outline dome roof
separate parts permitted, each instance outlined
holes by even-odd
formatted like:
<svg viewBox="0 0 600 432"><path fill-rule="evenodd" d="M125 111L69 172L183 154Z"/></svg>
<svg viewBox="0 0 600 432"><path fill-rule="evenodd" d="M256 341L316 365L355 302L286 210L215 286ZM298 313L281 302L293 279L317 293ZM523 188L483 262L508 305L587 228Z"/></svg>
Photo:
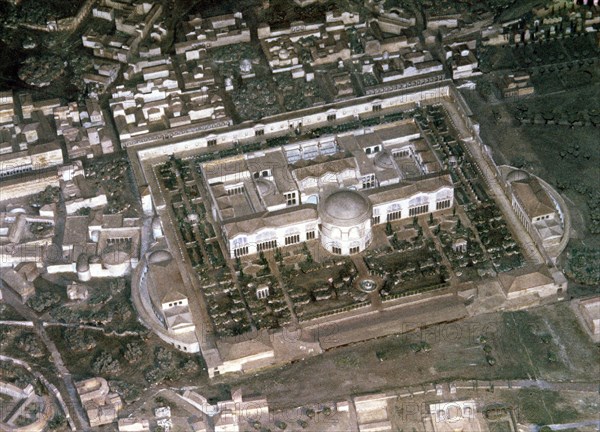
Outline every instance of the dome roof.
<svg viewBox="0 0 600 432"><path fill-rule="evenodd" d="M272 195L275 193L276 189L274 183L268 180L260 178L255 181L258 191L261 196L265 196Z"/></svg>
<svg viewBox="0 0 600 432"><path fill-rule="evenodd" d="M89 271L89 266L88 255L84 253L81 253L78 257L76 263L76 271L79 272L85 272Z"/></svg>
<svg viewBox="0 0 600 432"><path fill-rule="evenodd" d="M393 169L394 167L394 162L392 157L390 153L386 150L380 152L375 156L374 161L376 166L382 169Z"/></svg>
<svg viewBox="0 0 600 432"><path fill-rule="evenodd" d="M371 217L371 205L368 199L358 192L351 190L339 190L331 194L321 201L321 205L319 213L321 217L324 221L337 225L345 226L358 224Z"/></svg>
<svg viewBox="0 0 600 432"><path fill-rule="evenodd" d="M103 254L102 258L102 262L107 265L116 265L121 264L129 260L130 258L129 254L123 251L119 250L109 250Z"/></svg>
<svg viewBox="0 0 600 432"><path fill-rule="evenodd" d="M506 178L507 182L511 183L517 181L530 179L530 174L523 170L517 169L515 169L508 174Z"/></svg>
<svg viewBox="0 0 600 432"><path fill-rule="evenodd" d="M172 257L171 253L166 250L162 249L158 250L155 250L149 254L147 259L149 264L160 264L165 263L165 264L171 261Z"/></svg>

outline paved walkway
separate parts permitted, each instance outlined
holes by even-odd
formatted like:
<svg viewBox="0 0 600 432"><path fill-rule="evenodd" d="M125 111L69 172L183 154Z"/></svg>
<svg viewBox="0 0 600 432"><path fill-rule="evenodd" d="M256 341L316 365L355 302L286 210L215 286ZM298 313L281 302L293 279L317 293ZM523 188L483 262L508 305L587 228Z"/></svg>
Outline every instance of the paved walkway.
<svg viewBox="0 0 600 432"><path fill-rule="evenodd" d="M591 421L586 421L574 423L556 424L549 425L545 425L545 427L549 427L551 430L558 431L558 430L575 429L588 426L595 426L600 431L600 420L593 420ZM538 425L530 425L530 432L538 432L542 427Z"/></svg>
<svg viewBox="0 0 600 432"><path fill-rule="evenodd" d="M458 285L459 287L458 279L453 272L453 267L449 260L444 252L443 248L438 236L434 235L429 224L425 218L421 217L420 223L423 228L424 235L432 239L437 250L442 258L442 262L444 266L448 269L449 277L449 282L455 295L459 294L458 293ZM439 220L440 225L442 220Z"/></svg>
<svg viewBox="0 0 600 432"><path fill-rule="evenodd" d="M370 307L374 310L381 311L384 309L383 304L381 298L380 292L379 292L382 287L382 281L379 277L370 275L369 270L361 254L356 255L352 255L351 259L355 266L358 272L358 275L353 284L353 289L360 289L357 285L361 280L366 279L370 279L376 282L377 286L376 290L368 294L372 306Z"/></svg>
<svg viewBox="0 0 600 432"><path fill-rule="evenodd" d="M287 306L291 313L292 325L294 328L298 326L299 321L294 309L292 301L287 290L287 287L283 279L279 270L279 267L274 258L274 254L272 253L265 254L265 255L273 275L277 280L279 285L282 290Z"/></svg>

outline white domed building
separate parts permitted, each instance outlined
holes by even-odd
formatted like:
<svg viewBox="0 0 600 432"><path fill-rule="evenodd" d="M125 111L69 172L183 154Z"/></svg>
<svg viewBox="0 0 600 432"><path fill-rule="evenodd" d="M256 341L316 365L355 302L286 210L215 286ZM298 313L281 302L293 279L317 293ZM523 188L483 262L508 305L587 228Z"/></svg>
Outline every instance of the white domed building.
<svg viewBox="0 0 600 432"><path fill-rule="evenodd" d="M329 252L340 255L346 255L355 254L363 251L369 246L372 236L371 226L372 208L370 201L358 191L346 189L340 189L330 194L320 201L318 211L321 221L321 231L320 235L322 246Z"/></svg>

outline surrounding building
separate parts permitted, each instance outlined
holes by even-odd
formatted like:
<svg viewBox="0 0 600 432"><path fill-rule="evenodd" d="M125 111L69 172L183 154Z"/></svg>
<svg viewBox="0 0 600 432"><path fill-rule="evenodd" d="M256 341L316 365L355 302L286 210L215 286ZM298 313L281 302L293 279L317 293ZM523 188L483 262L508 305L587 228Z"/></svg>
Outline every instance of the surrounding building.
<svg viewBox="0 0 600 432"><path fill-rule="evenodd" d="M203 19L200 15L191 16L190 19L182 24L186 39L186 42L180 42L175 44L175 50L176 54L186 54L198 58L200 52L212 48L241 43L250 42L250 30L243 18L243 14L238 12L232 14L217 16ZM196 54L190 54L191 50Z"/></svg>
<svg viewBox="0 0 600 432"><path fill-rule="evenodd" d="M82 42L84 47L92 49L94 56L123 63L128 63L139 53L142 43L148 36L163 13L163 6L159 4L141 0L137 1L101 0L92 11L94 17L114 22L115 30L113 34L99 34L92 27L82 34Z"/></svg>
<svg viewBox="0 0 600 432"><path fill-rule="evenodd" d="M600 297L598 296L579 301L579 308L580 312L584 319L586 325L590 333L597 338L600 334Z"/></svg>
<svg viewBox="0 0 600 432"><path fill-rule="evenodd" d="M189 84L189 80L184 82L185 90L180 87L172 61L168 58L164 63L154 64L147 62L148 66L142 68L141 73L144 81L133 88L127 88L122 85L117 87L109 103L119 135L122 140L132 138L142 137L148 134L168 130L172 133L179 129L187 129L191 127L206 128L213 124L230 124L231 120L225 112L222 96L212 87L203 86L199 88Z"/></svg>
<svg viewBox="0 0 600 432"><path fill-rule="evenodd" d="M447 46L445 49L446 55L446 60L452 72L452 76L455 80L474 77L474 76L481 75L481 71L478 70L479 63L474 51L465 43L451 46Z"/></svg>
<svg viewBox="0 0 600 432"><path fill-rule="evenodd" d="M501 83L501 90L503 98L517 98L529 95L534 94L535 90L530 79L530 75L524 72L517 72L515 73L509 74L504 77Z"/></svg>
<svg viewBox="0 0 600 432"><path fill-rule="evenodd" d="M15 384L8 382L0 381L0 391L5 409L0 418L0 429L13 432L41 432L47 429L48 424L55 412L54 405L49 395L41 395L32 384L28 384L23 387L20 383Z"/></svg>
<svg viewBox="0 0 600 432"><path fill-rule="evenodd" d="M104 378L97 377L77 382L75 384L79 397L88 417L91 427L113 423L117 420L117 416L123 405L122 401L119 395L110 391L107 381Z"/></svg>
<svg viewBox="0 0 600 432"><path fill-rule="evenodd" d="M194 353L199 351L199 343L195 333L196 329L186 293L186 286L183 281L179 268L171 253L164 249L165 245L161 242L143 258L134 280L136 284L136 298L134 302L139 302L137 307L143 310L141 317L143 322L157 333L159 337L182 351Z"/></svg>
<svg viewBox="0 0 600 432"><path fill-rule="evenodd" d="M522 268L499 274L498 279L505 295L508 300L518 299L528 296L533 296L541 298L559 295L567 291L567 282L562 274L553 274L545 264L534 267L528 266Z"/></svg>
<svg viewBox="0 0 600 432"><path fill-rule="evenodd" d="M88 158L114 152L116 143L113 134L112 129L108 127L105 120L104 113L97 100L88 99L84 107L80 108L76 102L72 102L65 106L58 107L54 109L53 113L58 135L63 137L67 148L69 159Z"/></svg>
<svg viewBox="0 0 600 432"><path fill-rule="evenodd" d="M547 248L559 243L564 235L564 222L563 211L547 186L543 185L541 180L522 170L512 170L506 176L506 182L508 194L515 212L528 232L540 240L543 246Z"/></svg>
<svg viewBox="0 0 600 432"><path fill-rule="evenodd" d="M482 414L477 411L477 406L475 400L464 400L462 401L456 401L437 403L429 405L429 411L431 415L431 422L434 432L450 432L458 430L466 432L482 432L487 430Z"/></svg>

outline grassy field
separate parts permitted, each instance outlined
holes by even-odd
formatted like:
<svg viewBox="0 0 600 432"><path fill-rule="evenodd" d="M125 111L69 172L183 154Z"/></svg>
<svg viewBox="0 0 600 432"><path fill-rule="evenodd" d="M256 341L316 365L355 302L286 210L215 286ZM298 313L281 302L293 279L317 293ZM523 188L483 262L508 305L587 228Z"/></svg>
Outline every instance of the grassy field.
<svg viewBox="0 0 600 432"><path fill-rule="evenodd" d="M531 423L539 425L567 423L575 421L578 417L578 413L570 403L556 391L528 388L530 389L522 389L512 393L506 392L504 398L511 402L516 414L519 423Z"/></svg>
<svg viewBox="0 0 600 432"><path fill-rule="evenodd" d="M566 120L575 118L580 115L596 114L600 108L600 89L597 78L594 84L559 91L519 100L501 101L494 99L485 102L475 91L468 91L464 93L481 127L481 135L484 142L492 148L497 162L523 168L544 179L559 191L565 199L572 219L571 240L565 252L584 247L597 251L600 247L600 239L598 215L598 205L600 185L600 153L598 149L598 128L590 126L575 126L556 124L519 124L515 117L519 110L530 118L547 116ZM574 286L572 296L593 294L593 287ZM567 252L558 259L561 266L567 266Z"/></svg>
<svg viewBox="0 0 600 432"><path fill-rule="evenodd" d="M20 321L24 318L11 306L7 304L1 302L0 307L0 320L16 320Z"/></svg>
<svg viewBox="0 0 600 432"><path fill-rule="evenodd" d="M39 371L50 378L56 376L56 369L51 361L49 353L41 339L35 334L31 328L0 325L0 353L6 356L22 360L26 362L33 368ZM5 372L0 369L0 377L4 376ZM16 371L17 376L21 376ZM17 371L21 369L14 369Z"/></svg>

